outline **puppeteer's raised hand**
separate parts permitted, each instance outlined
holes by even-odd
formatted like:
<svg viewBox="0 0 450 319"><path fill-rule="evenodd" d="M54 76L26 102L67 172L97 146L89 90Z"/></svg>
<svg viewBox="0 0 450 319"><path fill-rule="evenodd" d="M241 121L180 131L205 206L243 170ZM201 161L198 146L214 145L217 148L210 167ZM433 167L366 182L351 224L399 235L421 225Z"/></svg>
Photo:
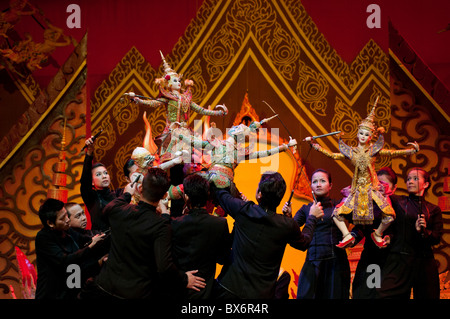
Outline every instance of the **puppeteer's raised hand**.
<svg viewBox="0 0 450 319"><path fill-rule="evenodd" d="M313 203L310 209L310 215L312 215L319 219L323 217L324 215L323 208L321 204L321 202L313 202Z"/></svg>
<svg viewBox="0 0 450 319"><path fill-rule="evenodd" d="M86 154L90 156L92 156L92 155L94 151L94 145L95 141L94 140L94 136L91 136L90 138L85 141Z"/></svg>
<svg viewBox="0 0 450 319"><path fill-rule="evenodd" d="M168 206L169 204L169 196L167 192L166 195L158 202L157 211L161 214L166 214L170 215L170 210Z"/></svg>
<svg viewBox="0 0 450 319"><path fill-rule="evenodd" d="M92 248L99 242L103 240L106 235L103 232L102 234L98 234L92 237L91 242L89 245L90 248Z"/></svg>
<svg viewBox="0 0 450 319"><path fill-rule="evenodd" d="M282 210L283 214L288 217L292 217L292 209L291 204L290 202L286 202L283 207Z"/></svg>
<svg viewBox="0 0 450 319"><path fill-rule="evenodd" d="M415 223L416 230L419 232L422 232L426 227L426 222L425 215L423 214L418 214L418 217Z"/></svg>
<svg viewBox="0 0 450 319"><path fill-rule="evenodd" d="M126 185L124 189L124 193L128 193L132 196L136 193L136 189L139 184L134 182L132 183L130 183Z"/></svg>

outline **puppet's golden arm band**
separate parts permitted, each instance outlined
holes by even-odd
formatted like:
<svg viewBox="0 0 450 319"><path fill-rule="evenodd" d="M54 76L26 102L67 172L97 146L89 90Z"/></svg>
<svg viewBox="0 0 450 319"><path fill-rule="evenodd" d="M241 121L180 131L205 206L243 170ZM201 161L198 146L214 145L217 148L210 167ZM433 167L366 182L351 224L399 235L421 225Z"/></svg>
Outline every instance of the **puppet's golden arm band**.
<svg viewBox="0 0 450 319"><path fill-rule="evenodd" d="M314 149L335 160L341 160L345 158L345 156L341 153L333 153L327 150L322 147L317 143L311 143L311 145Z"/></svg>
<svg viewBox="0 0 450 319"><path fill-rule="evenodd" d="M410 148L412 149L393 150L385 149L380 150L379 154L382 156L394 157L406 155L411 155L417 153L415 152L419 152L414 148Z"/></svg>

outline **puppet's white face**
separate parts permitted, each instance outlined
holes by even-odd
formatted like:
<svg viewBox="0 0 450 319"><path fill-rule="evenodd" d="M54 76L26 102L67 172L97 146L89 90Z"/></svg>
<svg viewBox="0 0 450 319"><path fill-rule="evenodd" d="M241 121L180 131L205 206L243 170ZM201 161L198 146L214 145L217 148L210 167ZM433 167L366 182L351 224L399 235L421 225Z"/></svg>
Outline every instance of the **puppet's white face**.
<svg viewBox="0 0 450 319"><path fill-rule="evenodd" d="M361 128L358 130L357 137L360 144L366 144L371 140L372 136L372 132L369 130L362 128Z"/></svg>
<svg viewBox="0 0 450 319"><path fill-rule="evenodd" d="M181 79L175 76L171 76L169 81L168 82L168 87L172 90L174 90L179 91L181 88Z"/></svg>

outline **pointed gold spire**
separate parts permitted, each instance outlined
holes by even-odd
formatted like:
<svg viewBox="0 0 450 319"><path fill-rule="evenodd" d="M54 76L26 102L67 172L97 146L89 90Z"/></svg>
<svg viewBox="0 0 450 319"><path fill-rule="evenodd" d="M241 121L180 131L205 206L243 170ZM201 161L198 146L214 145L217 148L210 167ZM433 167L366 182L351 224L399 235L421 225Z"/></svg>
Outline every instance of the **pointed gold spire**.
<svg viewBox="0 0 450 319"><path fill-rule="evenodd" d="M379 96L377 96L372 109L371 110L369 114L366 118L367 119L362 120L359 126L361 128L365 128L373 132L374 132L376 128L375 125L374 121L375 115L375 110L378 102Z"/></svg>
<svg viewBox="0 0 450 319"><path fill-rule="evenodd" d="M167 80L171 79L167 77L173 76L177 76L176 77L180 78L180 77L170 66L166 61L164 56L162 52L160 51L161 56L163 63L164 71L165 73L164 78Z"/></svg>

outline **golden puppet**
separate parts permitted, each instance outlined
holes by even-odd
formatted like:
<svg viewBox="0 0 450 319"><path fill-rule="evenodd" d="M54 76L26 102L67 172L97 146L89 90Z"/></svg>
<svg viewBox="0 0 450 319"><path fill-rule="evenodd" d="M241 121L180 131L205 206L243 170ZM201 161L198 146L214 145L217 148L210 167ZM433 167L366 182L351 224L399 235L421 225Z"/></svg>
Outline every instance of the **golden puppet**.
<svg viewBox="0 0 450 319"><path fill-rule="evenodd" d="M384 149L384 138L382 134L385 128L377 128L374 122L374 117L378 96L374 106L366 119L362 120L358 127L357 138L359 144L355 147L351 147L346 144L339 137L339 153L332 153L322 147L314 141L314 137L308 137L303 140L310 142L312 147L316 150L335 160L349 159L355 167L351 185L350 192L344 201L337 206L333 214L334 220L336 224L343 234L343 240L336 246L343 248L353 244L355 240L348 230L344 220L343 216L352 213L352 224L372 224L374 219L373 209L375 204L380 208L382 216L382 220L378 228L373 232L371 236L375 244L381 248L387 246L388 242L388 237L383 237L383 233L395 218L395 213L389 202L380 190L380 184L375 169L375 161L378 156L384 156L393 157L407 155L411 155L419 151L419 146L416 142L410 143L414 148L401 150L392 150ZM371 140L378 134L378 138L375 143Z"/></svg>
<svg viewBox="0 0 450 319"><path fill-rule="evenodd" d="M145 98L137 95L133 92L125 93L133 102L154 108L163 107L166 109L166 125L163 133L155 138L156 143L160 149L159 155L172 152L172 145L168 145L171 140L170 132L172 123L179 123L181 127L187 129L191 111L208 116L223 116L227 115L228 111L225 105L217 105L215 110L204 108L192 101L192 96L191 87L194 85L192 80L185 80L186 89L182 89L181 79L182 75L177 74L169 65L166 61L162 53L161 54L165 73L164 77L156 79L155 82L159 87L160 93L157 99Z"/></svg>

